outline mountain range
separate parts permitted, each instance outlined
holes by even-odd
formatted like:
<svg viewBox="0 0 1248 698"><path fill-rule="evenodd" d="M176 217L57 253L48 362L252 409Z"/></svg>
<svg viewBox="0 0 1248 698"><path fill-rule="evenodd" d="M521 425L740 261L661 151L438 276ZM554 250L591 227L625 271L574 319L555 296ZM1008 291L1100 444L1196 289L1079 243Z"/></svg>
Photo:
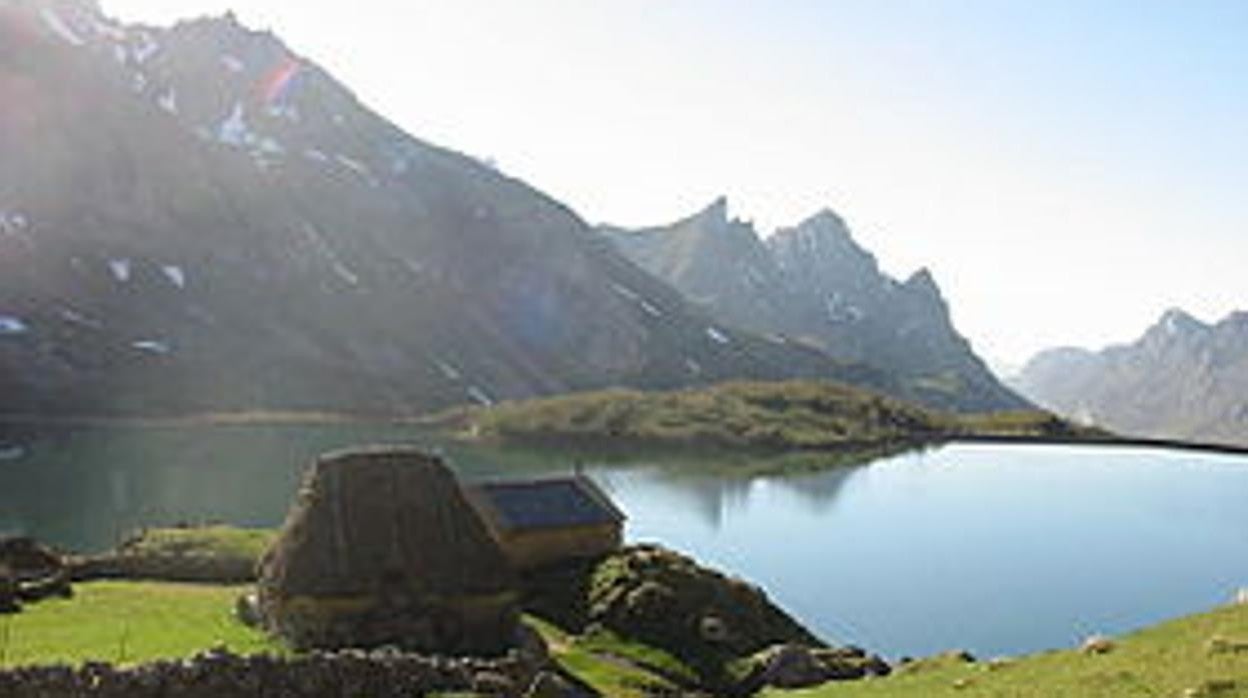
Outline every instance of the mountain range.
<svg viewBox="0 0 1248 698"><path fill-rule="evenodd" d="M566 206L485 163L419 140L370 110L332 76L270 33L249 30L229 15L158 28L117 23L88 0L6 0L0 3L0 379L0 412L30 414L177 414L227 410L317 410L391 414L612 386L667 388L733 379L821 378L841 381L959 409L1002 408L1024 404L994 381L948 324L947 308L927 273L900 284L867 274L874 261L805 267L777 246L756 271L845 288L835 305L829 291L801 315L871 313L862 333L840 326L804 333L786 320L773 327L750 322L750 312L725 313L671 276L636 263ZM835 240L833 219L825 215L789 236L797 246L805 238ZM741 302L760 310L784 301L767 290ZM915 346L930 349L908 369L906 354Z"/></svg>
<svg viewBox="0 0 1248 698"><path fill-rule="evenodd" d="M1096 351L1077 348L1061 348L1042 352L1032 359L1012 382L1018 390L1041 405L1081 421L1096 424L1124 434L1248 446L1248 313L1236 311L1215 324L1207 324L1181 310L1169 310L1136 341Z"/></svg>
<svg viewBox="0 0 1248 698"><path fill-rule="evenodd" d="M782 228L764 240L750 223L728 218L726 200L721 198L699 213L666 226L635 230L606 226L599 228L634 262L675 287L721 323L810 345L846 361L870 363L898 380L900 396L942 408L968 411L1021 408L1027 404L998 381L952 324L949 309L931 273L924 268L901 282L882 272L874 256L855 242L844 220L831 210L822 211L792 227Z"/></svg>

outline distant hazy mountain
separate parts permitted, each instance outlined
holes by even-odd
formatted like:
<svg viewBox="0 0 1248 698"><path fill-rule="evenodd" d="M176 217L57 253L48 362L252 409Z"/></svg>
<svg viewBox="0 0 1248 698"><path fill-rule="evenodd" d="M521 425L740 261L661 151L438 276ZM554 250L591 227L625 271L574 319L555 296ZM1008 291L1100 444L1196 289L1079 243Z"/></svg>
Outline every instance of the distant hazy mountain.
<svg viewBox="0 0 1248 698"><path fill-rule="evenodd" d="M846 360L869 363L898 378L901 394L934 406L964 410L1023 408L1025 401L1001 385L951 324L948 308L930 272L922 269L902 284L881 272L874 257L853 240L843 220L831 211L822 211L794 227L779 230L764 242L750 223L727 219L726 202L721 198L702 212L668 226L640 230L600 227L632 261L672 284L721 323L809 344Z"/></svg>
<svg viewBox="0 0 1248 698"><path fill-rule="evenodd" d="M0 6L0 412L161 413L218 409L320 409L395 412L615 385L665 387L743 377L818 376L891 387L880 375L840 363L811 348L731 330L631 263L563 205L475 160L416 140L359 103L349 90L268 33L249 31L229 17L185 22L170 29L120 25L103 16L93 3L71 0L5 0Z"/></svg>
<svg viewBox="0 0 1248 698"><path fill-rule="evenodd" d="M1248 445L1248 313L1238 312L1210 326L1180 310L1171 310L1132 344L1114 346L1099 352L1068 348L1045 351L1032 359L1013 383L1024 395L1055 411L1123 433L1139 435Z"/></svg>

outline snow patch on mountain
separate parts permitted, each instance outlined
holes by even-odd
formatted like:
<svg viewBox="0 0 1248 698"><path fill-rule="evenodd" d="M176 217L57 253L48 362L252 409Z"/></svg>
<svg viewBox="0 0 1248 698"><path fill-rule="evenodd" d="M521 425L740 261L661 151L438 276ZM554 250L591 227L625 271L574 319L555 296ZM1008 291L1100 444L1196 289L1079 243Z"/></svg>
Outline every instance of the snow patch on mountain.
<svg viewBox="0 0 1248 698"><path fill-rule="evenodd" d="M177 96L175 91L171 88L158 97L158 104L160 108L169 113L174 115L178 114Z"/></svg>
<svg viewBox="0 0 1248 698"><path fill-rule="evenodd" d="M186 285L186 276L185 272L181 267L174 265L163 265L162 271L172 284L181 289L185 289Z"/></svg>
<svg viewBox="0 0 1248 698"><path fill-rule="evenodd" d="M217 131L217 138L221 143L237 147L246 146L254 137L248 127L244 114L244 108L242 103L239 101L234 104L230 113L219 125Z"/></svg>
<svg viewBox="0 0 1248 698"><path fill-rule="evenodd" d="M340 279L352 286L358 286L361 278L346 264L323 236L318 229L309 223L305 227L305 232L309 240L313 245L319 256L329 263L332 270Z"/></svg>
<svg viewBox="0 0 1248 698"><path fill-rule="evenodd" d="M131 279L132 265L131 260L127 259L110 259L108 262L109 269L116 280L121 283L126 283Z"/></svg>
<svg viewBox="0 0 1248 698"><path fill-rule="evenodd" d="M131 343L132 347L137 350L153 354L164 355L171 353L172 349L168 342L157 340L139 340Z"/></svg>
<svg viewBox="0 0 1248 698"><path fill-rule="evenodd" d="M357 160L341 154L336 154L335 159L338 163L362 176L369 177L371 174L367 166Z"/></svg>
<svg viewBox="0 0 1248 698"><path fill-rule="evenodd" d="M714 342L725 345L730 343L730 338L721 332L721 331L714 327L707 327L706 332L707 336Z"/></svg>
<svg viewBox="0 0 1248 698"><path fill-rule="evenodd" d="M236 74L244 72L245 68L245 65L243 61L237 57L230 54L223 54L220 58L221 64L229 71Z"/></svg>
<svg viewBox="0 0 1248 698"><path fill-rule="evenodd" d="M29 224L28 218L23 213L0 210L0 233L7 234L15 234L23 232L28 228Z"/></svg>
<svg viewBox="0 0 1248 698"><path fill-rule="evenodd" d="M140 65L144 64L159 51L161 47L151 34L145 31L140 31L137 35L137 44L132 47L131 54L135 62Z"/></svg>
<svg viewBox="0 0 1248 698"><path fill-rule="evenodd" d="M102 329L104 324L71 308L64 308L59 312L62 319L72 324L88 327L94 329Z"/></svg>
<svg viewBox="0 0 1248 698"><path fill-rule="evenodd" d="M616 293L634 302L640 300L640 296L634 291L617 283L612 283L611 286Z"/></svg>
<svg viewBox="0 0 1248 698"><path fill-rule="evenodd" d="M55 10L49 7L40 7L40 14L45 24L49 30L61 39L72 46L79 47L86 45L86 41L77 32L73 30Z"/></svg>
<svg viewBox="0 0 1248 698"><path fill-rule="evenodd" d="M24 320L16 316L0 314L0 336L9 336L25 334L29 331L29 327Z"/></svg>
<svg viewBox="0 0 1248 698"><path fill-rule="evenodd" d="M470 386L467 390L469 396L474 400L484 406L489 406L493 405L495 401L483 390L477 386Z"/></svg>
<svg viewBox="0 0 1248 698"><path fill-rule="evenodd" d="M461 374L454 366L443 360L435 360L434 364L447 380L454 381L460 380Z"/></svg>

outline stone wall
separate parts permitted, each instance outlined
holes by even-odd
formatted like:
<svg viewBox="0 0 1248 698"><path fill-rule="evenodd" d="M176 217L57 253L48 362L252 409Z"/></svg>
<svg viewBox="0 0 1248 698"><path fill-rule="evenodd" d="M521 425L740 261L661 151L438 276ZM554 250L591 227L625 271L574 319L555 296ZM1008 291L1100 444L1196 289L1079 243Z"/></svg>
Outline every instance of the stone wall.
<svg viewBox="0 0 1248 698"><path fill-rule="evenodd" d="M92 663L76 668L65 666L41 666L0 671L0 696L7 698L295 698L325 698L343 696L368 696L372 698L410 698L436 692L467 692L503 696L523 696L542 673L541 667L514 654L498 660L429 657L386 650L367 652L314 653L294 658L279 658L267 655L239 656L219 650L202 653L186 660L161 661L122 670L110 664Z"/></svg>

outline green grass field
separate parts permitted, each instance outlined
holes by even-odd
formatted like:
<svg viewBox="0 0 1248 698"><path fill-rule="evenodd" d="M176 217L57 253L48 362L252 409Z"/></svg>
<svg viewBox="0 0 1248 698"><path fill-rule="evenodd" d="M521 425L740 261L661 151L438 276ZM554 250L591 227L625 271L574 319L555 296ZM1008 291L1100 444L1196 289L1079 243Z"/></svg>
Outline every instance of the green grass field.
<svg viewBox="0 0 1248 698"><path fill-rule="evenodd" d="M75 598L49 600L29 605L19 614L0 617L0 666L101 661L130 664L160 659L182 658L220 644L237 653L284 652L282 646L261 632L242 625L232 616L236 597L247 587L111 581L75 585Z"/></svg>
<svg viewBox="0 0 1248 698"><path fill-rule="evenodd" d="M1002 662L965 663L951 659L925 662L887 678L831 685L806 691L768 693L769 698L921 698L959 697L1060 698L1116 698L1157 696L1171 698L1248 697L1248 605L1238 605L1166 623L1116 640L1116 648L1104 655L1092 655L1073 650L1050 652Z"/></svg>

